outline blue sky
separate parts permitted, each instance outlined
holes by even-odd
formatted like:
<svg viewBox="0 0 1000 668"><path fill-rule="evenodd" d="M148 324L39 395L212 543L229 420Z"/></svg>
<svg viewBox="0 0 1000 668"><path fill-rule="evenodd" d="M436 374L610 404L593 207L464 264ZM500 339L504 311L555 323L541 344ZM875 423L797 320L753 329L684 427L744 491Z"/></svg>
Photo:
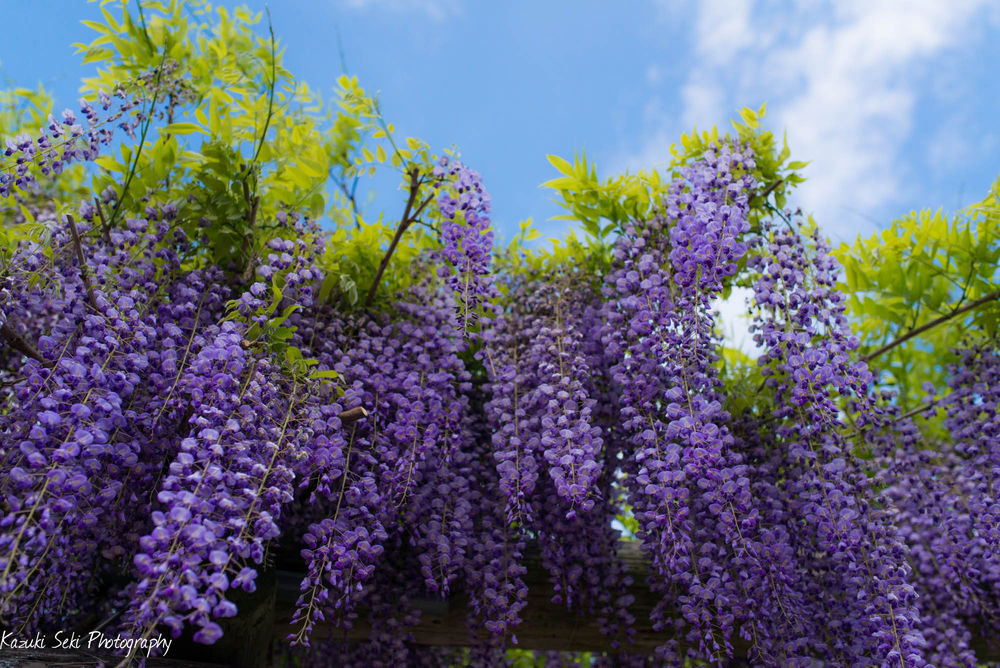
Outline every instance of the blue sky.
<svg viewBox="0 0 1000 668"><path fill-rule="evenodd" d="M434 148L458 147L466 163L480 171L493 196L495 225L508 237L530 215L545 234L559 235L567 224L546 220L561 211L539 184L555 175L544 155L570 155L584 148L603 174L667 164L669 145L689 128L727 127L739 107L768 103L767 125L777 132L787 131L793 158L812 161L795 203L812 212L834 241L852 240L911 210L928 207L951 210L981 199L1000 171L1000 82L995 69L1000 60L1000 5L994 2L923 0L780 3L743 0L668 2L664 0L463 2L451 0L273 0L270 6L276 35L286 48L286 67L317 90L329 94L341 69L337 45L340 36L348 69L369 91L378 91L386 117L404 134L425 138ZM78 20L100 16L96 4L50 0L3 3L6 31L0 46L0 75L17 85L45 84L57 94L57 108L75 107L77 81L90 70L80 66L70 44L92 36ZM367 212L395 201L383 187ZM263 10L264 2L251 1L249 7Z"/></svg>

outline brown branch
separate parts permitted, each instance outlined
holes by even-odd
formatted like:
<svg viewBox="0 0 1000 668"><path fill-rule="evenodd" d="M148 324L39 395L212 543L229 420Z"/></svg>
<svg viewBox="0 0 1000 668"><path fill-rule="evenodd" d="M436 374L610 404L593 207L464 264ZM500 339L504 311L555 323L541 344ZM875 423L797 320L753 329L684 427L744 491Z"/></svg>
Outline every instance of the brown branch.
<svg viewBox="0 0 1000 668"><path fill-rule="evenodd" d="M104 240L106 244L111 244L110 235L110 228L104 213L100 197L95 196L94 199L96 209L101 222L102 234Z"/></svg>
<svg viewBox="0 0 1000 668"><path fill-rule="evenodd" d="M260 196L256 195L253 199L251 208L248 220L248 227L252 230L257 218L260 201Z"/></svg>
<svg viewBox="0 0 1000 668"><path fill-rule="evenodd" d="M49 364L31 343L10 327L9 323L5 322L0 328L0 336L10 347L26 356L36 360L45 365Z"/></svg>
<svg viewBox="0 0 1000 668"><path fill-rule="evenodd" d="M758 196L765 199L778 187L785 181L783 179L779 178L768 185Z"/></svg>
<svg viewBox="0 0 1000 668"><path fill-rule="evenodd" d="M932 401L911 410L901 415L892 422L896 422L911 418L920 414L930 409L937 407L937 402Z"/></svg>
<svg viewBox="0 0 1000 668"><path fill-rule="evenodd" d="M366 308L372 304L379 284L393 254L402 236L413 221L412 209L420 186L419 170L416 166L410 170L410 185L408 198L399 225L393 238L380 263L373 281L366 296L365 303ZM426 200L420 209L427 204Z"/></svg>
<svg viewBox="0 0 1000 668"><path fill-rule="evenodd" d="M67 215L66 217L72 236L76 254L80 268L81 277L85 287L89 304L95 311L98 310L95 294L90 280L80 238L76 224L72 215Z"/></svg>
<svg viewBox="0 0 1000 668"><path fill-rule="evenodd" d="M868 354L861 357L861 361L867 362L887 352L913 338L957 316L961 315L982 305L1000 299L1000 291L995 291L961 308L956 309L949 314L942 316L909 331L895 340Z"/></svg>
<svg viewBox="0 0 1000 668"><path fill-rule="evenodd" d="M344 427L364 418L368 416L367 410L363 407L356 407L342 412L338 415Z"/></svg>
<svg viewBox="0 0 1000 668"><path fill-rule="evenodd" d="M242 190L245 202L249 205L252 203L251 196L247 179L249 178L250 172L250 167L242 163L239 168L245 172L241 180Z"/></svg>
<svg viewBox="0 0 1000 668"><path fill-rule="evenodd" d="M413 224L421 222L417 220L419 216L434 197L434 193L431 193L424 199L414 212L411 217L411 224Z"/></svg>
<svg viewBox="0 0 1000 668"><path fill-rule="evenodd" d="M252 171L252 166L241 164L241 169L246 170L241 180L243 196L248 208L246 217L247 223L247 231L244 236L245 242L251 250L243 270L243 279L248 282L252 277L258 255L255 249L253 249L253 228L255 224L259 209L260 199L260 195L251 195L251 193L248 181Z"/></svg>

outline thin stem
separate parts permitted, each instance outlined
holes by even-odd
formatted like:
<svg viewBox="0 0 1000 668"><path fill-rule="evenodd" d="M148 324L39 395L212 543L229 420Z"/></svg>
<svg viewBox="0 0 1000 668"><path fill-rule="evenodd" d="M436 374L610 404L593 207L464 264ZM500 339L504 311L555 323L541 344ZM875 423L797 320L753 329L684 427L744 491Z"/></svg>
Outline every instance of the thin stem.
<svg viewBox="0 0 1000 668"><path fill-rule="evenodd" d="M255 195L252 202L248 220L248 224L251 230L255 223L259 208L260 200L260 195Z"/></svg>
<svg viewBox="0 0 1000 668"><path fill-rule="evenodd" d="M949 314L942 316L913 329L907 332L893 341L866 355L862 356L861 360L867 362L889 351L911 339L951 319L992 301L1000 300L1000 291L995 291L974 301L963 307L955 309Z"/></svg>
<svg viewBox="0 0 1000 668"><path fill-rule="evenodd" d="M271 79L269 88L268 109L260 139L253 157L251 160L249 170L257 162L265 140L273 114L274 90L276 86L276 51L274 34L269 9L266 8L268 19L268 26L270 35L271 57Z"/></svg>
<svg viewBox="0 0 1000 668"><path fill-rule="evenodd" d="M241 181L243 196L246 203L250 206L252 201L251 195L248 182L248 178L250 173L250 165L241 165L241 169L245 170L245 173Z"/></svg>
<svg viewBox="0 0 1000 668"><path fill-rule="evenodd" d="M156 48L149 34L145 19L141 0L137 0L136 4L137 4L141 27L147 43L150 49L151 54L155 54Z"/></svg>
<svg viewBox="0 0 1000 668"><path fill-rule="evenodd" d="M420 184L418 168L414 166L410 171L410 184L408 198L398 227L395 234L380 263L373 281L369 289L365 302L366 307L372 304L379 284L393 254L402 236L412 221L411 211L417 196Z"/></svg>
<svg viewBox="0 0 1000 668"><path fill-rule="evenodd" d="M89 304L96 312L98 309L95 294L90 280L79 234L73 215L67 215L66 219L70 229L75 250L80 269L81 277L85 287Z"/></svg>
<svg viewBox="0 0 1000 668"><path fill-rule="evenodd" d="M271 78L268 88L268 100L267 113L261 133L253 156L245 168L242 180L242 186L244 198L248 206L246 239L248 247L252 248L253 231L258 213L260 201L260 196L258 192L258 179L254 178L252 194L248 181L253 173L264 144L273 117L274 99L274 90L276 86L276 52L275 39L269 9L265 8L268 18L268 25L270 36L271 64ZM248 280L252 277L256 258L256 251L252 249L243 271L244 280Z"/></svg>
<svg viewBox="0 0 1000 668"><path fill-rule="evenodd" d="M765 199L778 187L785 181L779 178L768 185L758 196Z"/></svg>
<svg viewBox="0 0 1000 668"><path fill-rule="evenodd" d="M359 179L355 177L352 188L349 190L344 180L335 178L334 181L342 191L351 208L354 219L355 228L360 231L361 227L360 223L361 219L358 209L355 196L356 187Z"/></svg>
<svg viewBox="0 0 1000 668"><path fill-rule="evenodd" d="M106 244L111 244L110 235L110 228L104 213L100 197L95 196L94 201L97 213L101 222L102 234L104 240Z"/></svg>
<svg viewBox="0 0 1000 668"><path fill-rule="evenodd" d="M347 74L349 73L340 31L339 32L339 27L336 23L334 27L337 40L337 44L339 57L342 73Z"/></svg>
<svg viewBox="0 0 1000 668"><path fill-rule="evenodd" d="M899 421L914 417L928 410L937 406L937 403L932 401L911 410L898 417L895 421Z"/></svg>
<svg viewBox="0 0 1000 668"><path fill-rule="evenodd" d="M932 401L891 419L886 422L883 426L890 426L902 421L919 415L929 410L937 407L937 402ZM863 427L856 427L844 437L851 440L865 435L871 431L874 426L869 424Z"/></svg>
<svg viewBox="0 0 1000 668"><path fill-rule="evenodd" d="M244 241L246 246L250 251L245 264L242 278L248 282L252 276L257 255L256 251L253 247L253 230L255 223L260 199L259 195L252 195L248 180L251 176L253 168L252 164L241 164L240 169L244 172L241 181L243 197L248 208L246 216L247 224L247 230L244 235ZM253 190L256 192L256 178Z"/></svg>
<svg viewBox="0 0 1000 668"><path fill-rule="evenodd" d="M153 95L149 112L145 120L136 152L123 186L121 196L117 198L108 226L114 226L131 183L135 175L147 135L152 123L155 112L158 94L158 90L167 54L166 48L157 71L157 74L153 89Z"/></svg>

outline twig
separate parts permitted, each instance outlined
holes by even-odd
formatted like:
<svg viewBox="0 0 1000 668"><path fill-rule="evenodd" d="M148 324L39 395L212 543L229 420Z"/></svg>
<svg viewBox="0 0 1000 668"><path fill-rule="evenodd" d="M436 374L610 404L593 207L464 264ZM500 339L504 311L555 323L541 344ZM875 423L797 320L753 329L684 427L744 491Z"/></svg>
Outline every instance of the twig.
<svg viewBox="0 0 1000 668"><path fill-rule="evenodd" d="M402 236L412 221L411 211L420 187L419 170L416 166L410 170L410 185L408 198L398 227L395 234L380 263L373 281L366 296L365 307L370 306L374 299L379 284L392 255Z"/></svg>
<svg viewBox="0 0 1000 668"><path fill-rule="evenodd" d="M89 304L96 312L98 309L95 294L90 280L85 258L83 252L79 234L73 215L66 215L66 219L68 223L72 236L76 254L80 269L81 277L85 287Z"/></svg>
<svg viewBox="0 0 1000 668"><path fill-rule="evenodd" d="M252 202L248 181L251 170L250 166L241 164L241 169L245 171L245 172L241 181L243 194L245 202L250 206Z"/></svg>
<svg viewBox="0 0 1000 668"><path fill-rule="evenodd" d="M361 227L360 221L360 217L355 197L355 192L358 181L358 178L356 177L353 184L353 188L349 191L344 180L334 178L334 182L338 185L351 207L354 218L355 228L360 231Z"/></svg>
<svg viewBox="0 0 1000 668"><path fill-rule="evenodd" d="M255 223L259 208L260 200L260 195L256 195L253 199L249 215L248 222L249 227L252 229Z"/></svg>
<svg viewBox="0 0 1000 668"><path fill-rule="evenodd" d="M94 199L96 210L101 221L102 235L105 243L110 245L111 242L110 237L110 229L107 220L103 211L101 200L99 196L95 196Z"/></svg>
<svg viewBox="0 0 1000 668"><path fill-rule="evenodd" d="M248 208L246 216L247 224L247 230L244 235L244 241L246 245L251 251L246 260L243 272L243 279L248 282L253 275L254 266L257 254L255 249L253 249L253 228L255 224L260 200L259 196L252 196L248 180L252 172L252 165L245 164L241 164L240 169L244 172L241 181L243 198Z"/></svg>
<svg viewBox="0 0 1000 668"><path fill-rule="evenodd" d="M244 238L247 247L251 249L250 254L247 258L243 273L243 280L248 281L252 278L258 255L253 243L253 229L259 208L260 196L257 195L251 200L246 201L250 206L248 214L248 228ZM244 180L244 191L248 189Z"/></svg>
<svg viewBox="0 0 1000 668"><path fill-rule="evenodd" d="M271 78L268 90L268 100L267 113L261 134L253 155L249 162L245 167L242 183L244 198L249 208L247 216L247 238L248 246L253 242L253 230L259 210L260 196L257 192L258 182L254 179L254 187L252 197L248 182L262 150L273 117L274 93L276 85L276 47L272 21L269 9L265 8L267 13L270 38L271 62ZM249 256L243 273L244 279L248 280L252 277L257 253L254 249Z"/></svg>
<svg viewBox="0 0 1000 668"><path fill-rule="evenodd" d="M932 401L891 419L881 426L890 426L907 419L918 415L928 410L938 406L937 402ZM868 424L863 427L854 429L846 438L851 439L866 435L877 425Z"/></svg>
<svg viewBox="0 0 1000 668"><path fill-rule="evenodd" d="M273 26L269 9L265 7L268 19L268 27L270 36L271 58L271 80L269 88L268 109L261 137L254 154L250 162L251 166L257 162L265 140L273 114L274 90L276 86L276 50Z"/></svg>
<svg viewBox="0 0 1000 668"><path fill-rule="evenodd" d="M1000 291L995 291L961 308L954 310L950 314L942 316L909 331L893 341L870 353L861 357L861 360L867 362L887 352L911 339L957 316L961 315L982 305L1000 299Z"/></svg>
<svg viewBox="0 0 1000 668"><path fill-rule="evenodd" d="M349 72L346 62L345 54L341 37L341 34L339 30L339 26L335 23L334 27L337 40L337 45L341 68L343 74L348 74Z"/></svg>
<svg viewBox="0 0 1000 668"><path fill-rule="evenodd" d="M765 199L778 187L785 181L779 178L768 185L766 189L761 193L758 196Z"/></svg>
<svg viewBox="0 0 1000 668"><path fill-rule="evenodd" d="M10 347L26 356L36 360L44 365L49 365L35 347L10 327L9 323L5 323L0 328L0 337L10 345Z"/></svg>
<svg viewBox="0 0 1000 668"><path fill-rule="evenodd" d="M364 407L357 407L341 412L338 416L341 421L343 426L349 425L368 416L368 413Z"/></svg>
<svg viewBox="0 0 1000 668"><path fill-rule="evenodd" d="M16 385L26 380L28 378L25 376L16 376L18 377L13 377L0 383L0 391L12 386Z"/></svg>
<svg viewBox="0 0 1000 668"><path fill-rule="evenodd" d="M116 199L110 220L110 225L114 225L135 175L148 132L152 124L155 113L159 86L161 81L163 68L167 57L167 49L165 48L154 83L153 95L148 115L146 117L135 154L135 158L131 162L130 168L123 185L121 196Z"/></svg>
<svg viewBox="0 0 1000 668"><path fill-rule="evenodd" d="M922 413L932 408L937 408L937 402L932 401L913 409L893 420L893 422L899 421L913 417Z"/></svg>

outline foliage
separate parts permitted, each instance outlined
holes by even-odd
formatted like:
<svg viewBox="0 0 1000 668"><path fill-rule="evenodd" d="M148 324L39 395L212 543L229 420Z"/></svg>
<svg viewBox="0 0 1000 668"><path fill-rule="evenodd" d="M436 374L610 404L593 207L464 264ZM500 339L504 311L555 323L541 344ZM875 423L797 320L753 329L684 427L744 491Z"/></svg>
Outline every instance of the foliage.
<svg viewBox="0 0 1000 668"><path fill-rule="evenodd" d="M942 388L947 376L947 365L957 360L952 351L966 335L996 337L999 312L997 306L998 262L1000 258L1000 184L998 180L985 199L952 216L924 210L894 221L882 232L840 248L837 255L845 267L844 291L849 295L851 313L855 317L863 354L869 354L913 331L941 321L881 355L878 363L884 375L882 383L898 391L900 405L907 410L918 406L922 383L929 382ZM963 309L979 302L971 311Z"/></svg>

